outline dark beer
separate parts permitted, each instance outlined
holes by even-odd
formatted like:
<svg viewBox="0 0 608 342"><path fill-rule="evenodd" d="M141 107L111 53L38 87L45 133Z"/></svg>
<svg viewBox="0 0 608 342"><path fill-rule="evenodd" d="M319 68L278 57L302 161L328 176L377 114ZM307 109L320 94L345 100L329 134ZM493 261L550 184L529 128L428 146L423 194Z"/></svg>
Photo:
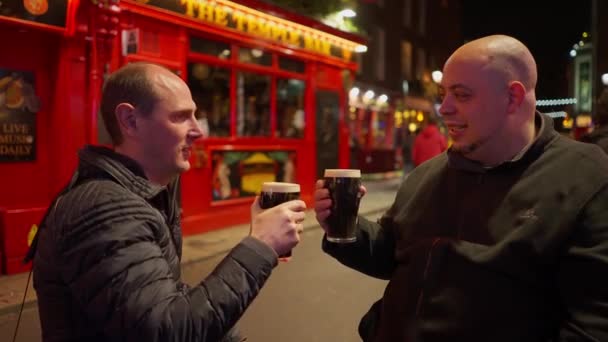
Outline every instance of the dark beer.
<svg viewBox="0 0 608 342"><path fill-rule="evenodd" d="M290 183L272 182L264 182L262 188L260 196L260 207L263 209L267 209L288 201L292 200L299 199L300 195L300 188L299 184Z"/></svg>
<svg viewBox="0 0 608 342"><path fill-rule="evenodd" d="M295 183L273 182L265 182L262 186L262 190L260 196L260 207L263 209L267 209L288 201L299 199L300 195L300 185ZM291 257L292 254L290 250L288 253L278 256L281 258Z"/></svg>
<svg viewBox="0 0 608 342"><path fill-rule="evenodd" d="M331 212L326 220L328 227L327 236L327 240L336 243L348 243L356 241L356 231L358 210L361 196L360 192L361 182L360 170L346 169L327 169L325 172L325 186L329 191L330 197L332 201Z"/></svg>

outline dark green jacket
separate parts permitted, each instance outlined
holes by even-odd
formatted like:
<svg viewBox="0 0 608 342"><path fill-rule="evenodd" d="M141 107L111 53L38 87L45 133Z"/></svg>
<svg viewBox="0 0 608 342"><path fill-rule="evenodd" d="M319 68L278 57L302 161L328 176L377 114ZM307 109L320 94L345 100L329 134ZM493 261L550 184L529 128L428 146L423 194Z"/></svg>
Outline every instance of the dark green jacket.
<svg viewBox="0 0 608 342"><path fill-rule="evenodd" d="M174 186L162 187L149 182L135 161L104 148L90 146L81 151L77 178L52 206L35 242L34 280L44 341L193 341L202 342L233 341L233 336L224 338L258 293L277 263L277 257L270 247L251 237L246 238L231 251L208 277L193 287L183 284L180 277L181 233Z"/></svg>
<svg viewBox="0 0 608 342"><path fill-rule="evenodd" d="M381 301L375 305L362 322L361 331L365 341L407 342L464 341L496 342L559 341L608 341L608 159L598 147L565 139L553 130L551 119L538 113L536 120L539 133L533 144L522 157L491 169L486 169L454 152L447 152L421 165L403 182L393 205L376 224L360 217L358 239L355 244L342 246L323 241L323 249L345 265L372 276L390 280Z"/></svg>

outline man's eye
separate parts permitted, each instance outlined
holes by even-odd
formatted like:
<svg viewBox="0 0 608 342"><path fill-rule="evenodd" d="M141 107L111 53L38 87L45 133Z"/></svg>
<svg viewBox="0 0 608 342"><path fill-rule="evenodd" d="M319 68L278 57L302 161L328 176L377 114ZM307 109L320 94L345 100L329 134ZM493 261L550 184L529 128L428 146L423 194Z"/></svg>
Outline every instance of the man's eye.
<svg viewBox="0 0 608 342"><path fill-rule="evenodd" d="M173 115L173 121L180 122L182 122L188 120L190 116L188 113L181 113Z"/></svg>
<svg viewBox="0 0 608 342"><path fill-rule="evenodd" d="M453 95L457 98L455 99L461 100L465 100L469 98L470 96L469 94L457 93L456 93Z"/></svg>

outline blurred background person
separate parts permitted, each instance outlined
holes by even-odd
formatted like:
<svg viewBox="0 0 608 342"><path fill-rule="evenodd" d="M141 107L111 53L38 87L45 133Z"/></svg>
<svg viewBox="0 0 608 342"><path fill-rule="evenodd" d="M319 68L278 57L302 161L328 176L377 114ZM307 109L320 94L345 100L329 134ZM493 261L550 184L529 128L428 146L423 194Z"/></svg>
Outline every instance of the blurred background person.
<svg viewBox="0 0 608 342"><path fill-rule="evenodd" d="M412 152L412 160L415 167L430 159L446 150L447 146L447 142L445 137L439 130L436 124L436 119L429 116L429 120L425 128L416 136Z"/></svg>
<svg viewBox="0 0 608 342"><path fill-rule="evenodd" d="M597 144L600 147L608 154L608 88L604 89L599 98L597 104L597 109L596 116L594 119L594 123L595 125L593 131L583 136L581 139L582 142Z"/></svg>

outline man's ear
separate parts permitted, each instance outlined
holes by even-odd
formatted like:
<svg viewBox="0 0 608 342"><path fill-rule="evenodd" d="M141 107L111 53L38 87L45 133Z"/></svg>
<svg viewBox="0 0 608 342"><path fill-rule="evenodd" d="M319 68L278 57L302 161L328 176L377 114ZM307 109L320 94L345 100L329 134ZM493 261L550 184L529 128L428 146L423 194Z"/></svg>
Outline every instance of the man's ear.
<svg viewBox="0 0 608 342"><path fill-rule="evenodd" d="M525 97L526 91L525 86L521 82L517 81L512 81L509 86L509 94L508 113L512 113L518 110Z"/></svg>
<svg viewBox="0 0 608 342"><path fill-rule="evenodd" d="M135 109L131 104L127 103L121 103L116 106L115 112L117 120L123 134L128 135L134 135L137 128L137 119Z"/></svg>

